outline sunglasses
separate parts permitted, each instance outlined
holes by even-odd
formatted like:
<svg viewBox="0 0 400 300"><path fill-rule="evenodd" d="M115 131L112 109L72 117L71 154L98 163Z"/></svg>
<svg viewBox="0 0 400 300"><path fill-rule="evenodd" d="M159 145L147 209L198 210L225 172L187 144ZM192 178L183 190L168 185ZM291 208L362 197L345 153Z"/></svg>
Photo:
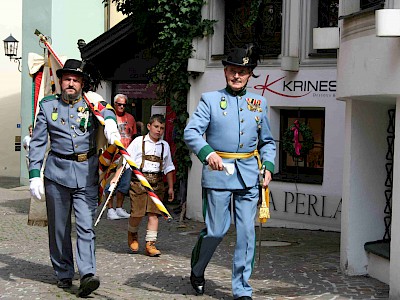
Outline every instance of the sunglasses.
<svg viewBox="0 0 400 300"><path fill-rule="evenodd" d="M127 107L127 104L119 103L116 102L115 104L119 106L125 107L126 105Z"/></svg>

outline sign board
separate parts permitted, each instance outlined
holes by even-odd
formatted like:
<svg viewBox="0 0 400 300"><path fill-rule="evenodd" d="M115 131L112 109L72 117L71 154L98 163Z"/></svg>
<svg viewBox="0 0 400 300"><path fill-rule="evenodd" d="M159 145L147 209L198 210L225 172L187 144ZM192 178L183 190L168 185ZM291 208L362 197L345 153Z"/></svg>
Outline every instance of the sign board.
<svg viewBox="0 0 400 300"><path fill-rule="evenodd" d="M141 99L155 99L157 98L156 91L156 86L154 85L149 86L147 83L134 83L130 84L124 83L119 83L121 84L116 84L116 93L119 94L125 94L128 98Z"/></svg>

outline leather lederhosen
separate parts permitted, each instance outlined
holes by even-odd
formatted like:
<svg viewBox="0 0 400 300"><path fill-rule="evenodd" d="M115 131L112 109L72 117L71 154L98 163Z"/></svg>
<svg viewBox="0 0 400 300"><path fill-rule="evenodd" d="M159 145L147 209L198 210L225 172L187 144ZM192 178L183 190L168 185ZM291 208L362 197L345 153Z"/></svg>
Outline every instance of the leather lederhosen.
<svg viewBox="0 0 400 300"><path fill-rule="evenodd" d="M131 205L131 217L140 217L144 216L149 212L159 214L161 214L157 207L150 198L147 193L147 191L135 176L133 174L132 178L130 191ZM148 181L159 198L162 201L164 197L165 189L163 179L163 172L162 174L163 163L164 145L162 144L161 158L155 155L145 155L145 142L143 136L142 149L142 161L140 167L140 171L142 171L146 160L160 163L159 172L141 172Z"/></svg>

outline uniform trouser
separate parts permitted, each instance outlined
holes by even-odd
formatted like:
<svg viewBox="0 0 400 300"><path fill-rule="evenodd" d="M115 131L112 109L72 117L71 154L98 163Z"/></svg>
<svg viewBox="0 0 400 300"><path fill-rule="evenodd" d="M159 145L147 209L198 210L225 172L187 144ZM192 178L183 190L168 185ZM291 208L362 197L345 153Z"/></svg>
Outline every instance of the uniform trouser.
<svg viewBox="0 0 400 300"><path fill-rule="evenodd" d="M198 240L192 252L191 265L193 274L199 277L204 276L204 271L212 256L215 250L229 229L231 222L231 198L233 195L233 216L236 229L236 244L233 261L232 270L232 291L234 298L252 295L252 289L248 282L253 268L255 249L255 233L254 222L258 199L258 187L248 188L250 189L236 190L221 190L203 189L203 211L206 228L202 230Z"/></svg>
<svg viewBox="0 0 400 300"><path fill-rule="evenodd" d="M58 279L69 278L74 278L74 266L71 236L71 217L72 207L74 210L77 236L76 251L76 262L81 277L89 273L96 274L95 245L95 234L93 228L93 222L97 205L97 198L98 186L96 185L83 188L68 188L46 178L45 179L45 190L48 220L48 228L50 257L54 270Z"/></svg>

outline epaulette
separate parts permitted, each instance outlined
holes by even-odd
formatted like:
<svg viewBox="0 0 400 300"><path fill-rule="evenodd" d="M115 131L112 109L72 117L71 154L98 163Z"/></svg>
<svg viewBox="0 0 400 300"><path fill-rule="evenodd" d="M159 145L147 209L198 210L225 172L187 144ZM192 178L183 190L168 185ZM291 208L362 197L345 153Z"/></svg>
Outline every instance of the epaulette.
<svg viewBox="0 0 400 300"><path fill-rule="evenodd" d="M46 96L40 100L40 103L45 102L51 101L54 100L58 100L59 98L59 94L54 94L56 95L50 95Z"/></svg>

